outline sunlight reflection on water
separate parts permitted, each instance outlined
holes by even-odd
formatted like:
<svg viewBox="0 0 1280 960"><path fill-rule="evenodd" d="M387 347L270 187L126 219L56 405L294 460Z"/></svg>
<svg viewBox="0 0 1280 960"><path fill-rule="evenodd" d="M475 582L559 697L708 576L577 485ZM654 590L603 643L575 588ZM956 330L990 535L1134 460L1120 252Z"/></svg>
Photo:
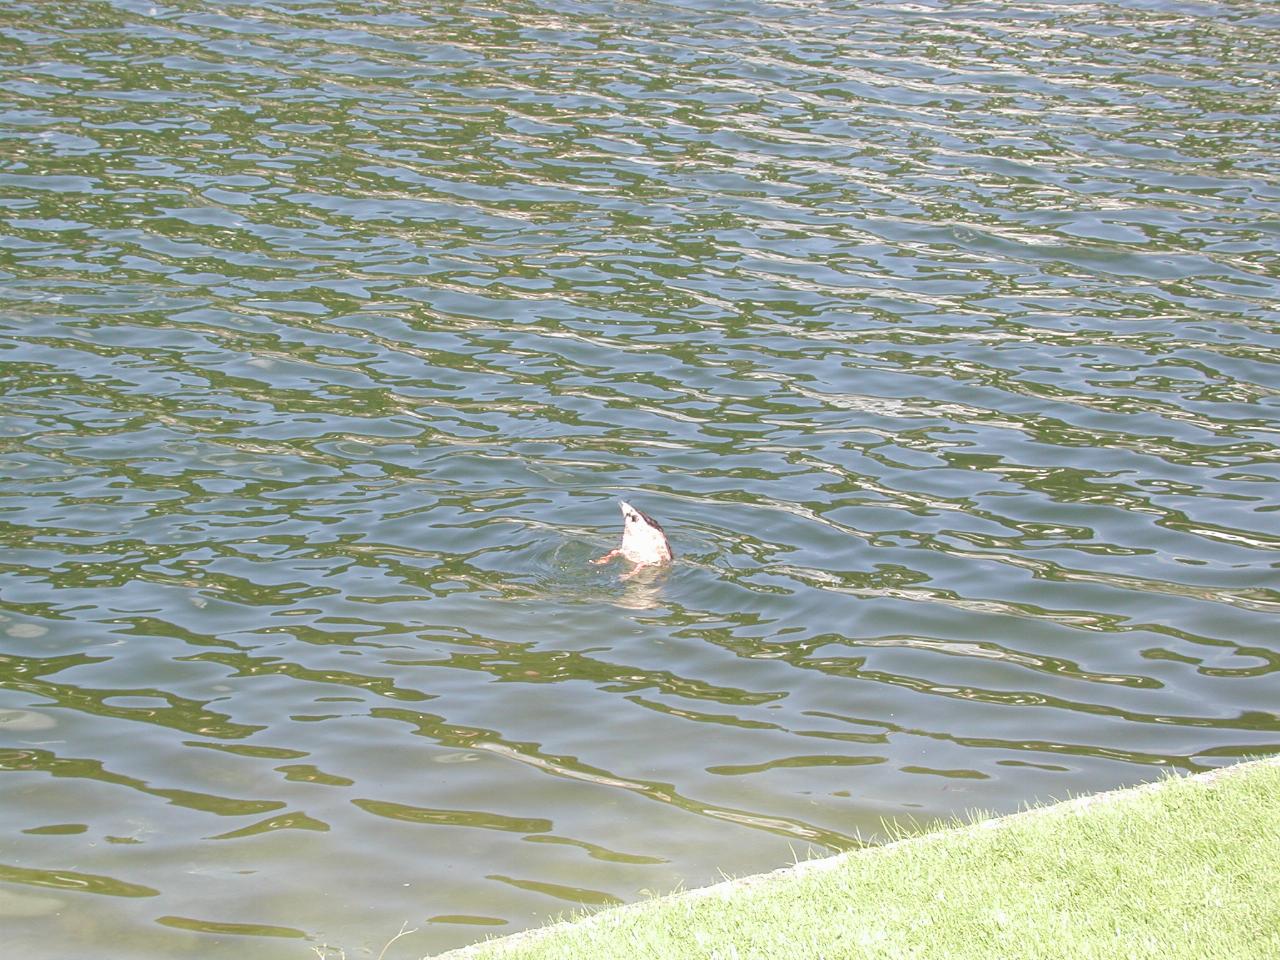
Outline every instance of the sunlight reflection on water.
<svg viewBox="0 0 1280 960"><path fill-rule="evenodd" d="M1276 137L1269 8L1253 3L907 5L521 3L496 5L71 3L9 5L0 168L0 335L7 367L0 437L0 915L18 954L298 958L321 946L373 957L403 924L421 928L395 945L410 957L534 924L574 905L613 903L885 837L887 827L1197 770L1280 749L1276 569ZM637 575L587 562L618 545L620 496L662 520L678 559Z"/></svg>

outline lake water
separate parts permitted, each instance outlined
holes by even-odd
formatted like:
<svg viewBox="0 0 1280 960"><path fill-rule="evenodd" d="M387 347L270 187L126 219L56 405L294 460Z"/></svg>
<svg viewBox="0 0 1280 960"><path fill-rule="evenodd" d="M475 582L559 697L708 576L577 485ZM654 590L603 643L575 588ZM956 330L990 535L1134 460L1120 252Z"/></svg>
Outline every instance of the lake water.
<svg viewBox="0 0 1280 960"><path fill-rule="evenodd" d="M0 919L13 957L105 960L371 958L407 923L388 960L413 957L543 922L560 913L776 867L973 810L997 811L1280 751L1280 313L1280 139L1274 6L1249 2L576 2L40 2L8 3L0 13ZM679 558L670 569L636 575L586 562L618 544L621 496L662 520Z"/></svg>

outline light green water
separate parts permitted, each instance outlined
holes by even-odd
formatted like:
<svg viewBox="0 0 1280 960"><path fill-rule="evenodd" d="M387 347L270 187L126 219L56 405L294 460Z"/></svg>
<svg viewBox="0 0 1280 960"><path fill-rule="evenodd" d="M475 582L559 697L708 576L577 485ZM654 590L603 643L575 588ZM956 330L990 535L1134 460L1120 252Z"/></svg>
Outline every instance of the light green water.
<svg viewBox="0 0 1280 960"><path fill-rule="evenodd" d="M1280 18L1264 3L738 3L40 2L0 8L0 928L14 957L129 959L373 957L404 922L417 930L386 953L407 958L534 924L577 905L624 901L882 837L883 825L1020 805L1280 750L1278 165L1274 60ZM627 580L585 561L617 544L620 495L663 520L679 558L667 573Z"/></svg>

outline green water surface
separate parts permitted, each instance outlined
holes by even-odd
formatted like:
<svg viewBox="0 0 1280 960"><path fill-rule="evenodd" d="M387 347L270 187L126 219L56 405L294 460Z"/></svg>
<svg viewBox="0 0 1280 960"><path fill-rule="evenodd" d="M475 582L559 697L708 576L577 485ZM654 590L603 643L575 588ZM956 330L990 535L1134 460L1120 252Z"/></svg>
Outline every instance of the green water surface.
<svg viewBox="0 0 1280 960"><path fill-rule="evenodd" d="M1280 750L1280 366L1279 16L1270 3L1175 0L850 2L259 0L37 0L0 6L0 916L6 955L34 960L372 958L407 923L386 959L416 957L587 906L626 901L880 839L890 827L1127 784ZM670 569L634 577L586 562L617 544L620 496L663 521L679 559Z"/></svg>

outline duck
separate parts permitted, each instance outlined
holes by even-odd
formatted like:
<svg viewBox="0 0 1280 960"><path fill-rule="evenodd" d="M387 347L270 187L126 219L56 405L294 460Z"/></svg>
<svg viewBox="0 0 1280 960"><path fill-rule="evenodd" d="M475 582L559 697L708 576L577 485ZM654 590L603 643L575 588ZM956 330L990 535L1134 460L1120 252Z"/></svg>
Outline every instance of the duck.
<svg viewBox="0 0 1280 960"><path fill-rule="evenodd" d="M623 532L620 546L600 557L590 560L591 564L602 565L620 557L632 563L634 567L622 577L627 580L643 568L653 566L660 567L670 564L675 557L668 539L658 522L626 501L618 500L623 519Z"/></svg>

